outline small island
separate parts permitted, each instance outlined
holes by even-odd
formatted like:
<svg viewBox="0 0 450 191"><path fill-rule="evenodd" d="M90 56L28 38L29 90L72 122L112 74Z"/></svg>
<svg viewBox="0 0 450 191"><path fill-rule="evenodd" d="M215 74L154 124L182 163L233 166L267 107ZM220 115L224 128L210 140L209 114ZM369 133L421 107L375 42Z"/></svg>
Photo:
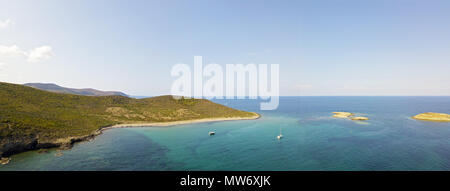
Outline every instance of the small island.
<svg viewBox="0 0 450 191"><path fill-rule="evenodd" d="M442 122L450 122L450 115L448 114L442 113L438 113L428 112L426 113L422 113L412 117L413 119L429 121Z"/></svg>
<svg viewBox="0 0 450 191"><path fill-rule="evenodd" d="M349 118L352 120L369 120L369 118L365 117L364 117L358 116L360 117L355 117Z"/></svg>
<svg viewBox="0 0 450 191"><path fill-rule="evenodd" d="M343 118L359 121L365 120L369 120L369 118L360 116L352 117L356 114L353 113L347 112L332 112L332 113L336 114L331 117L339 118Z"/></svg>
<svg viewBox="0 0 450 191"><path fill-rule="evenodd" d="M333 114L333 117L338 118L347 118L354 115L353 113L347 112L331 112L335 114L334 116Z"/></svg>

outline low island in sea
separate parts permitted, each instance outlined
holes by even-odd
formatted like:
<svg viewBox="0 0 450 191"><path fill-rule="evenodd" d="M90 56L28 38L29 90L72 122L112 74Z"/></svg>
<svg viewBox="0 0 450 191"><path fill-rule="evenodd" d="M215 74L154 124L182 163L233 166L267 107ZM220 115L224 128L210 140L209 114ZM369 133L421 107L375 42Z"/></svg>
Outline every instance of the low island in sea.
<svg viewBox="0 0 450 191"><path fill-rule="evenodd" d="M450 122L450 115L448 114L443 113L439 113L427 112L428 113L423 113L416 115L412 117L413 119L429 121L444 122Z"/></svg>
<svg viewBox="0 0 450 191"><path fill-rule="evenodd" d="M354 113L346 112L332 112L334 115L331 117L340 118L345 118L353 120L369 120L369 118L360 116L356 116L355 118L354 114L355 115Z"/></svg>
<svg viewBox="0 0 450 191"><path fill-rule="evenodd" d="M185 98L175 99L171 96L161 96L142 99L137 99L119 95L103 96L87 96L64 93L56 93L22 85L0 82L0 157L7 157L24 151L55 147L70 148L73 143L89 139L99 135L104 129L121 127L138 126L164 126L191 123L231 120L256 119L261 115L256 113L243 111L224 106L205 99L191 99ZM3 158L1 162L6 163L9 159Z"/></svg>

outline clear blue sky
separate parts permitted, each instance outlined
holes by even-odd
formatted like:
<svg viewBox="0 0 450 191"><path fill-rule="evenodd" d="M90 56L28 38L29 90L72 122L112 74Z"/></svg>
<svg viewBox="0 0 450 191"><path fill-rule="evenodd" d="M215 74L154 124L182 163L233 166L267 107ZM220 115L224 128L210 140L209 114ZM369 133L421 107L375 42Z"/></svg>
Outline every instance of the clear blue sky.
<svg viewBox="0 0 450 191"><path fill-rule="evenodd" d="M220 64L252 63L259 64L280 64L280 91L282 95L450 95L450 1L423 0L419 1L411 0L398 1L392 0L355 1L343 0L319 1L240 1L236 0L218 1L171 1L121 1L103 0L87 1L33 0L0 0L0 81L16 83L37 82L50 82L69 87L90 87L105 90L119 90L132 95L153 95L168 94L173 79L170 75L170 68L177 63L193 64L193 55L203 56L205 63L214 62Z"/></svg>

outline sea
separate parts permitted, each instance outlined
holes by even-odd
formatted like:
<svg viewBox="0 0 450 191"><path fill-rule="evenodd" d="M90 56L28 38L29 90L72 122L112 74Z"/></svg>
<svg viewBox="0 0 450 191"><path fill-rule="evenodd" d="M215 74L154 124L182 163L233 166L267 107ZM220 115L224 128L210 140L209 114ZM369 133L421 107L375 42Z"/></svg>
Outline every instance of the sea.
<svg viewBox="0 0 450 191"><path fill-rule="evenodd" d="M405 170L409 171L424 170L450 170L450 122L434 122L414 120L410 117L420 113L429 112L450 113L450 97L355 96L338 96L332 97L319 96L315 97L280 97L279 109L268 111L259 110L261 100L214 100L212 101L238 109L261 113L261 118L256 120L212 122L162 127L144 127L109 129L93 140L75 144L72 149L66 150L51 149L43 153L31 151L13 155L9 164L0 166L0 170L77 170L102 170L113 171L130 170L143 171L201 170L214 171L218 170L235 171L366 171ZM353 112L358 116L369 117L368 121L356 121L331 117L335 111ZM209 131L215 131L216 135L210 136ZM281 132L283 136L279 141L277 137Z"/></svg>

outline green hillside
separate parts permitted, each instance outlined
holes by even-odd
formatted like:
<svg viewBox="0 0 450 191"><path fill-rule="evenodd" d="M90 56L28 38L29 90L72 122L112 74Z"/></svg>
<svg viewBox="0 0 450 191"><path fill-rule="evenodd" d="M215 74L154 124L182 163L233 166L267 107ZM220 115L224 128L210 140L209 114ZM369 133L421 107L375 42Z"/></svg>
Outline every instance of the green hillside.
<svg viewBox="0 0 450 191"><path fill-rule="evenodd" d="M52 146L57 139L72 137L88 136L102 127L110 126L115 124L128 123L163 122L196 119L226 117L251 117L258 114L233 109L204 99L182 99L176 100L169 96L164 96L142 99L136 99L120 96L109 96L97 97L54 93L25 86L0 82L0 155L6 155L23 150L28 150L47 145Z"/></svg>

